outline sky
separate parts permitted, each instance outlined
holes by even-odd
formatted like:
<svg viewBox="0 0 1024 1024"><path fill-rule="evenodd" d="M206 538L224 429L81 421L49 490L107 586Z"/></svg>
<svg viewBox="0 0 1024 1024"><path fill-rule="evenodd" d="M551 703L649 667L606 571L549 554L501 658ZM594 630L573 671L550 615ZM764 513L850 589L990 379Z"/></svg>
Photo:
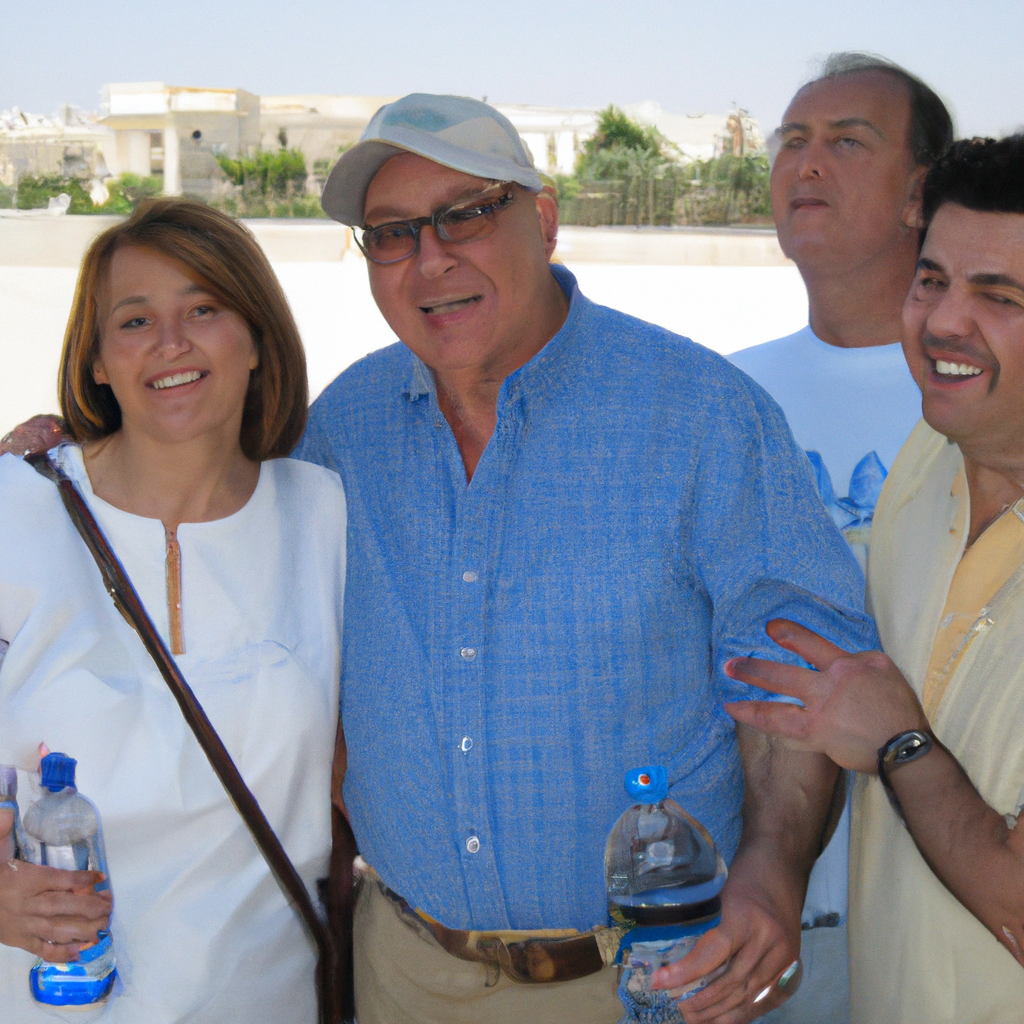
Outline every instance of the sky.
<svg viewBox="0 0 1024 1024"><path fill-rule="evenodd" d="M0 0L0 108L52 114L65 101L95 111L104 82L158 81L180 86L239 87L260 95L316 93L390 96L413 91L450 92L503 102L599 107L653 100L675 113L725 112L736 104L751 112L767 131L778 124L790 96L828 51L854 49L883 53L922 77L952 105L961 135L999 135L1024 125L1024 70L1019 52L1024 32L1024 3L1019 0L860 0L842 5L821 0L630 0L563 3L526 0L494 6L462 0L344 0L176 0L105 0L101 5L57 0L44 6Z"/></svg>

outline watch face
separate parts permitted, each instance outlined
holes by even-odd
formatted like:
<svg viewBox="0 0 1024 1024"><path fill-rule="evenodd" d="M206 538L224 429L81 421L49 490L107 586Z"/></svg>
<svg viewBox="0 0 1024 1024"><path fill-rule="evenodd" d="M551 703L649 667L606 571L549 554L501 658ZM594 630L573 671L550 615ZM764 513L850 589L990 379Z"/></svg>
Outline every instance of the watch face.
<svg viewBox="0 0 1024 1024"><path fill-rule="evenodd" d="M905 763L923 755L931 748L931 738L927 734L915 730L900 736L892 745L886 755L885 759L888 763L895 764Z"/></svg>

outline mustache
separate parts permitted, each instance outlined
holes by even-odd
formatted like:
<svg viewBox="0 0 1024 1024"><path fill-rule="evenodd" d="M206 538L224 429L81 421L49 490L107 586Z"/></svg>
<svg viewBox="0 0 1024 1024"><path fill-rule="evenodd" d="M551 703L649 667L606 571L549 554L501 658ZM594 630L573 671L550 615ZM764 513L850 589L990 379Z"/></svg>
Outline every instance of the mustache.
<svg viewBox="0 0 1024 1024"><path fill-rule="evenodd" d="M921 344L929 358L934 358L932 352L961 356L976 365L995 370L999 368L999 364L990 353L984 352L961 339L941 338L926 332L921 336Z"/></svg>
<svg viewBox="0 0 1024 1024"><path fill-rule="evenodd" d="M989 352L983 352L963 339L957 338L940 338L925 331L921 337L921 344L926 356L934 361L937 357L934 353L963 357L964 361L991 371L989 394L995 389L1000 373L1000 362Z"/></svg>

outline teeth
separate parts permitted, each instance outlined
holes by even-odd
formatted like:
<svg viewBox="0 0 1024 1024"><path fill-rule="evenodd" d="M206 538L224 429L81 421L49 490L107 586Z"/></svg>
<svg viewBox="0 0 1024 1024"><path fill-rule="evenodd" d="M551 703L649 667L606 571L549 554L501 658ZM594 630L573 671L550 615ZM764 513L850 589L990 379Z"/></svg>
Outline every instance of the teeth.
<svg viewBox="0 0 1024 1024"><path fill-rule="evenodd" d="M984 371L979 367L964 363L958 364L948 362L941 360L936 360L935 364L936 370L940 375L961 376L972 376L980 374Z"/></svg>
<svg viewBox="0 0 1024 1024"><path fill-rule="evenodd" d="M434 306L422 307L430 314L443 314L461 309L475 301L475 297L472 297Z"/></svg>
<svg viewBox="0 0 1024 1024"><path fill-rule="evenodd" d="M190 371L188 372L175 374L153 382L152 387L156 389L161 389L173 387L192 382L199 379L202 375L199 371Z"/></svg>

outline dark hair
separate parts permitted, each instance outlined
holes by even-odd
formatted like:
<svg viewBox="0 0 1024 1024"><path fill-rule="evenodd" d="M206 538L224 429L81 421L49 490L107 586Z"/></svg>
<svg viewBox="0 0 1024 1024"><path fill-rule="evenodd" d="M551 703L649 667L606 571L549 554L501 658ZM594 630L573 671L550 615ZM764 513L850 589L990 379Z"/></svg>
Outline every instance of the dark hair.
<svg viewBox="0 0 1024 1024"><path fill-rule="evenodd" d="M308 400L305 357L299 334L283 291L262 250L249 231L228 216L201 203L182 199L159 199L140 204L128 220L107 230L92 243L83 259L63 346L58 384L60 406L70 434L78 442L106 437L121 427L121 410L109 386L94 382L93 367L100 351L97 295L115 251L126 246L137 246L178 261L200 277L207 287L247 323L260 363L251 372L239 439L245 456L256 461L286 456L299 441L306 423Z"/></svg>
<svg viewBox="0 0 1024 1024"><path fill-rule="evenodd" d="M922 212L925 223L929 223L940 206L946 203L954 203L974 211L1016 214L1024 214L1024 134L1015 134L1002 139L980 138L957 141L929 172L924 181L922 199Z"/></svg>
<svg viewBox="0 0 1024 1024"><path fill-rule="evenodd" d="M818 82L869 72L882 72L900 80L908 89L910 104L910 122L908 144L916 165L931 167L953 143L954 129L951 116L943 100L922 80L894 62L882 56L867 52L851 51L831 53L823 62L817 77L806 85L812 85Z"/></svg>

